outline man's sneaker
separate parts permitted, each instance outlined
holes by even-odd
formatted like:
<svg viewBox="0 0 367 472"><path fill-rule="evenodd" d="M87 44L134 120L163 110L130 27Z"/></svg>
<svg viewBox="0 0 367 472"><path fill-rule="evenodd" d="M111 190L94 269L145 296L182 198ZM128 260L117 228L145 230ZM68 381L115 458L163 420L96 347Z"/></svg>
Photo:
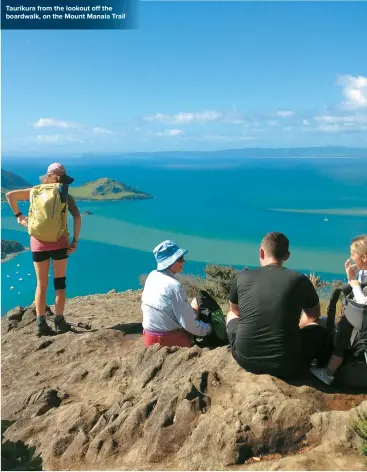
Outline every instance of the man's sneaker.
<svg viewBox="0 0 367 472"><path fill-rule="evenodd" d="M71 325L66 322L64 317L63 316L57 317L55 315L55 330L57 334L61 334L67 332L71 330Z"/></svg>
<svg viewBox="0 0 367 472"><path fill-rule="evenodd" d="M327 385L330 385L333 381L334 380L334 376L328 374L325 368L311 367L310 370L312 374Z"/></svg>
<svg viewBox="0 0 367 472"><path fill-rule="evenodd" d="M40 337L44 335L46 336L48 335L52 335L53 333L53 332L52 328L48 325L46 321L36 325L36 336Z"/></svg>

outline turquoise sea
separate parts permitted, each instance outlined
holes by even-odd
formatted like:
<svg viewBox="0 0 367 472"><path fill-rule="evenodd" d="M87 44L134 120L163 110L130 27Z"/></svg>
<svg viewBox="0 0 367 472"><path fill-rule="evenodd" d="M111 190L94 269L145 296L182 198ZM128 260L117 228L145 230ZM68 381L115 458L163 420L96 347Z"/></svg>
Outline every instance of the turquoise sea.
<svg viewBox="0 0 367 472"><path fill-rule="evenodd" d="M367 232L367 159L256 159L168 158L153 154L150 159L140 159L136 156L115 158L106 156L78 157L63 159L69 174L74 177L76 185L101 177L110 177L154 195L153 200L109 202L79 202L80 211L90 210L94 215L84 217L78 252L70 257L67 284L68 296L102 293L112 289L122 290L139 288L139 276L154 269L153 247L166 238L172 239L189 250L184 272L202 275L206 263L226 264L238 267L258 265L258 249L261 238L269 231L282 231L289 237L291 244L291 257L286 266L304 272L316 272L326 279L344 278L343 265L349 254L349 242L354 236ZM35 279L30 253L26 252L2 264L2 315L16 305L26 305L33 302ZM38 176L44 174L49 162L38 158L3 158L2 168L15 173L35 184L39 183ZM25 245L29 242L26 230L17 224L7 205L2 204L2 238L17 240ZM50 272L50 286L48 302L52 304L52 272Z"/></svg>

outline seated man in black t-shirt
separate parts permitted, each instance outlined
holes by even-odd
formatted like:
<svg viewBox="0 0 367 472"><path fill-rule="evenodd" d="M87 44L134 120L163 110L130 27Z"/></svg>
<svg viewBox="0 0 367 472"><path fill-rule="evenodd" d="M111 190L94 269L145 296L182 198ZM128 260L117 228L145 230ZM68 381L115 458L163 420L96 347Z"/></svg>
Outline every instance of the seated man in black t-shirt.
<svg viewBox="0 0 367 472"><path fill-rule="evenodd" d="M268 233L262 241L260 248L260 267L253 270L243 270L233 280L229 295L230 311L227 316L227 328L233 356L238 363L248 371L259 374L269 374L284 378L290 377L309 366L314 358L321 357L326 341L326 330L317 324L320 314L319 296L308 277L285 268L283 264L289 257L289 242L286 236L281 233Z"/></svg>

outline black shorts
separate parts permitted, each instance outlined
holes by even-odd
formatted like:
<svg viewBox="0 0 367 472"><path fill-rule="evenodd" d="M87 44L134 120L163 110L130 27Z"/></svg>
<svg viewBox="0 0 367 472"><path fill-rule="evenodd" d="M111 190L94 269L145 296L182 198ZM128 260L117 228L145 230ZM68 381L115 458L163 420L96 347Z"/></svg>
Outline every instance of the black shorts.
<svg viewBox="0 0 367 472"><path fill-rule="evenodd" d="M308 370L314 358L324 361L325 355L325 351L327 344L327 329L319 325L310 325L300 330L301 351L300 354L300 371L306 369ZM236 334L240 321L239 317L238 319L232 319L227 326L227 331L233 357L238 363L242 367L246 370L256 374L267 373L278 377L285 378L293 375L293 373L280 370L273 370L260 365L256 365L243 359L240 354L236 344Z"/></svg>
<svg viewBox="0 0 367 472"><path fill-rule="evenodd" d="M63 248L61 249L46 251L38 251L32 252L32 258L34 262L42 262L51 258L51 259L56 260L60 260L67 259L68 257L67 252L67 248Z"/></svg>

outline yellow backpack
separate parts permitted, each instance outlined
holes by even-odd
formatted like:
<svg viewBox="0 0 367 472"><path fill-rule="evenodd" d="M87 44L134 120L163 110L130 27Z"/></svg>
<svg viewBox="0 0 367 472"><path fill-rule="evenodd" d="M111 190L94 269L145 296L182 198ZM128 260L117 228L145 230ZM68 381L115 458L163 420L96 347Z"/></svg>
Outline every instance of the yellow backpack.
<svg viewBox="0 0 367 472"><path fill-rule="evenodd" d="M30 192L30 205L28 219L28 233L41 241L50 242L56 242L62 236L68 236L67 219L68 206L67 202L62 202L61 194L62 184L58 183L43 184L33 187Z"/></svg>

